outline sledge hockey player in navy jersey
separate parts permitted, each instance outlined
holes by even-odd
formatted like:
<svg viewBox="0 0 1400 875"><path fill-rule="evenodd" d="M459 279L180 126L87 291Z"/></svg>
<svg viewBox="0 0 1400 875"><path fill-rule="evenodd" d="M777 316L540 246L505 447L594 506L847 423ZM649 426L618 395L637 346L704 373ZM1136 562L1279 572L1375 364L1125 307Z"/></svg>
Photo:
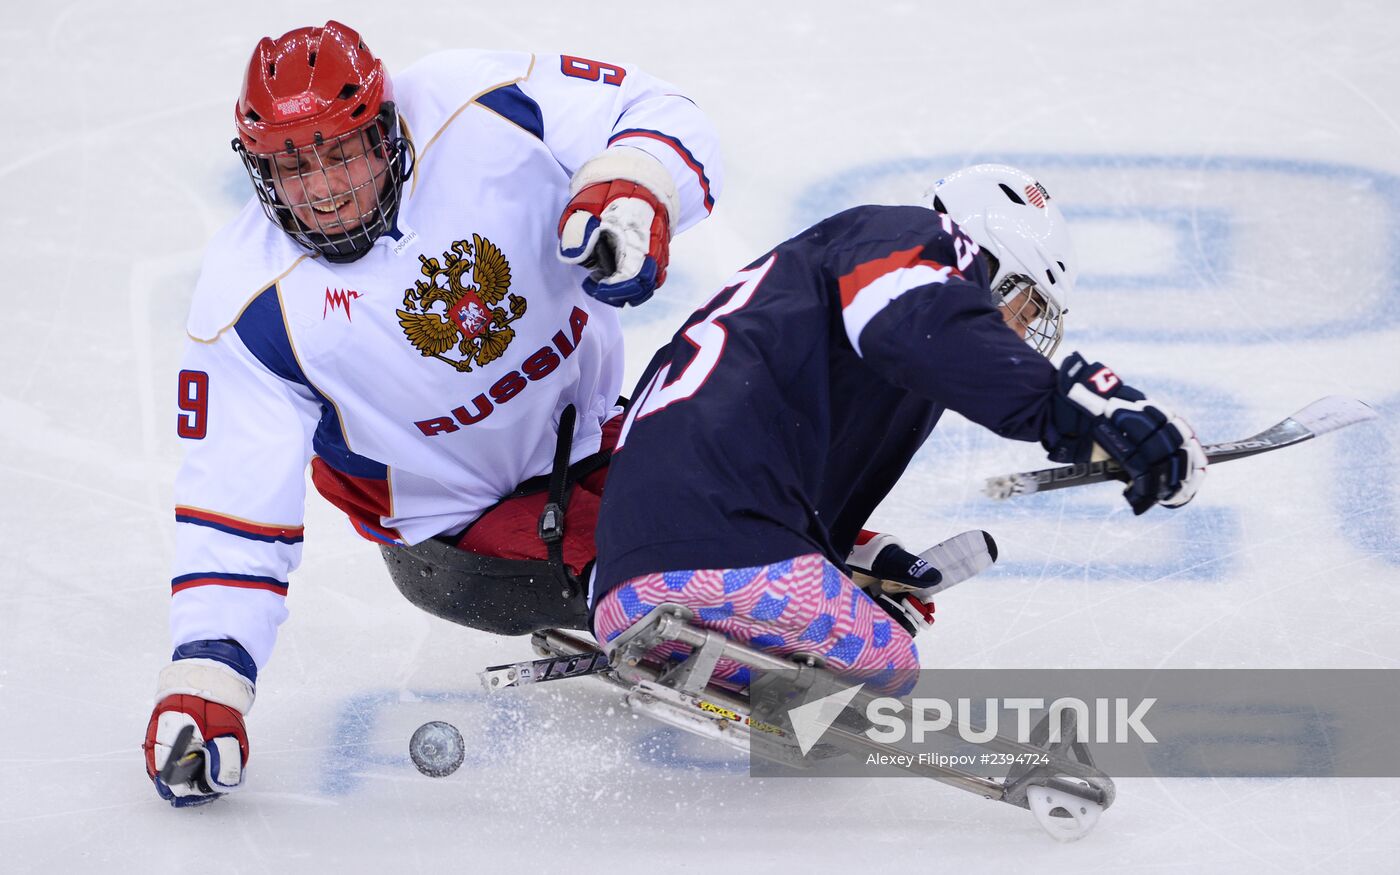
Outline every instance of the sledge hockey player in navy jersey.
<svg viewBox="0 0 1400 875"><path fill-rule="evenodd" d="M789 239L742 270L657 353L641 378L614 453L598 526L598 557L593 585L595 635L606 644L663 601L689 607L698 625L776 654L817 653L833 671L888 689L907 687L918 660L912 634L922 626L927 597L991 563L996 549L978 533L958 537L895 588L876 588L881 606L852 581L845 564L869 564L887 552L911 558L886 536L864 543L863 526L947 409L1012 440L1039 441L1056 462L1087 462L1101 447L1131 478L1124 496L1139 515L1156 503L1177 508L1192 499L1205 473L1205 455L1187 422L1130 387L1108 368L1072 353L1057 369L1048 359L1062 338L1065 299L1073 286L1076 262L1062 215L1043 185L1022 171L1000 165L977 165L938 181L929 208L867 205L842 212ZM729 662L714 677L742 687L746 669Z"/></svg>
<svg viewBox="0 0 1400 875"><path fill-rule="evenodd" d="M359 534L382 546L394 582L420 607L463 624L510 634L557 625L587 626L587 603L577 579L593 556L593 528L607 453L619 425L623 359L618 307L645 302L665 280L670 237L708 216L722 185L715 133L703 113L674 87L631 66L570 56L463 50L432 55L392 78L354 30L333 21L258 43L235 108L235 146L256 195L209 246L191 307L180 385L178 430L188 452L176 482L176 550L170 622L175 654L161 675L144 745L146 768L161 795L177 806L201 803L241 785L249 751L244 719L284 618L289 573L300 563L306 468L320 494L346 512ZM170 757L181 730L192 730L188 755Z"/></svg>

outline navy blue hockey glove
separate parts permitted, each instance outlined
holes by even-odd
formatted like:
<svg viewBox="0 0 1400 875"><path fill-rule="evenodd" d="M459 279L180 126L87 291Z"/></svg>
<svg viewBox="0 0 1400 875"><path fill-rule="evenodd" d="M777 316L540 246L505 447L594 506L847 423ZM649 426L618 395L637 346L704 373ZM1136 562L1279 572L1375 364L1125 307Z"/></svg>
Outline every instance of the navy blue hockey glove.
<svg viewBox="0 0 1400 875"><path fill-rule="evenodd" d="M206 803L241 786L250 749L243 718L253 703L256 666L250 655L232 639L184 643L174 651L172 662L160 673L156 704L146 730L144 749L146 770L160 796L177 808ZM169 762L174 752L177 762Z"/></svg>
<svg viewBox="0 0 1400 875"><path fill-rule="evenodd" d="M1125 384L1111 369L1099 363L1089 364L1079 353L1073 353L1061 364L1054 413L1054 435L1045 442L1051 460L1062 463L1084 463L1095 459L1095 448L1100 448L1123 469L1129 484L1123 495L1136 514L1141 514L1157 503L1173 508L1184 505L1194 497L1206 474L1206 456L1190 425L1184 419Z"/></svg>
<svg viewBox="0 0 1400 875"><path fill-rule="evenodd" d="M638 305L648 300L665 281L669 257L669 242L679 214L679 198L668 170L653 156L633 147L613 146L585 164L571 179L570 199L561 216L559 226L559 259L565 263L582 265L591 272L582 285L587 294L611 306Z"/></svg>

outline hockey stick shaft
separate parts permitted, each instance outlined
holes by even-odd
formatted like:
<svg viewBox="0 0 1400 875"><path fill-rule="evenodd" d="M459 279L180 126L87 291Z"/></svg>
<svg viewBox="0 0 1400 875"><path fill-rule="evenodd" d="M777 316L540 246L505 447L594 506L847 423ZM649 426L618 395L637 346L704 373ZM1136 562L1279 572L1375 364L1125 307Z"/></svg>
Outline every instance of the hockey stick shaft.
<svg viewBox="0 0 1400 875"><path fill-rule="evenodd" d="M1290 446L1347 426L1376 418L1376 412L1363 402L1340 396L1329 396L1318 400L1264 431L1245 439L1205 445L1203 449L1211 464L1237 459ZM989 478L984 488L986 495L999 499L1113 480L1126 481L1126 475L1118 464L1109 460L1063 466Z"/></svg>

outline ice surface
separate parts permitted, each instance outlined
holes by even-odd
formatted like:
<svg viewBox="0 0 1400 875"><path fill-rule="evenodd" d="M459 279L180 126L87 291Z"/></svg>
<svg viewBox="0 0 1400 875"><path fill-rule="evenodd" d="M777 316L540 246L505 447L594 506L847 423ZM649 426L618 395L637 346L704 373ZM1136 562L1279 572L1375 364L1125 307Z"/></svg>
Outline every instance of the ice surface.
<svg viewBox="0 0 1400 875"><path fill-rule="evenodd" d="M1248 435L1325 394L1352 394L1377 406L1379 421L1214 471L1191 507L1134 518L1109 485L996 504L979 495L985 475L1044 466L1038 452L947 422L873 521L922 545L972 527L992 530L1003 550L1000 569L941 598L924 664L961 667L1400 667L1400 288L1400 6L1364 2L985 3L607 3L374 3L338 3L15 3L0 25L0 173L6 318L0 321L0 486L7 539L0 588L0 865L7 871L503 871L508 864L576 870L908 871L1035 866L1037 871L1389 871L1400 856L1400 780L1125 780L1094 835L1071 847L1049 841L1026 813L919 781L755 781L726 753L626 715L606 692L581 680L484 701L473 676L484 665L528 656L527 643L468 632L415 611L390 585L376 552L319 498L310 504L304 565L291 581L291 613L249 722L254 748L247 791L199 810L170 811L144 779L138 748L166 641L172 479L178 456L171 394L185 311L205 240L246 198L244 173L229 150L231 109L247 55L257 37L333 16L352 23L395 70L434 50L463 45L563 52L639 65L685 86L722 131L730 185L712 220L676 242L668 287L627 320L633 378L658 342L730 272L812 219L863 200L907 201L963 162L1005 156L1036 170L1076 223L1083 269L1066 343L1173 402L1208 441ZM420 776L405 750L412 729L431 718L455 722L469 741L466 765L441 781Z"/></svg>

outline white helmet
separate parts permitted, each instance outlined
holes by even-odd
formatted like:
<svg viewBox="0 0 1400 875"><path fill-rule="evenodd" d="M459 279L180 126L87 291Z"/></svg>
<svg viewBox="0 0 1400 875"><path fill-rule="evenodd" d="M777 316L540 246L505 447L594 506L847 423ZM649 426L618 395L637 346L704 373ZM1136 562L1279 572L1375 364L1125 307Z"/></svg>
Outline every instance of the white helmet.
<svg viewBox="0 0 1400 875"><path fill-rule="evenodd" d="M1014 317L1024 327L1027 342L1048 357L1053 354L1063 335L1063 319L1077 273L1075 252L1062 214L1043 185L1026 172L1001 164L981 164L968 167L937 181L928 195L929 206L949 216L990 258L990 287L1004 308L1024 293ZM1028 304L1033 304L1035 312L1026 314Z"/></svg>

